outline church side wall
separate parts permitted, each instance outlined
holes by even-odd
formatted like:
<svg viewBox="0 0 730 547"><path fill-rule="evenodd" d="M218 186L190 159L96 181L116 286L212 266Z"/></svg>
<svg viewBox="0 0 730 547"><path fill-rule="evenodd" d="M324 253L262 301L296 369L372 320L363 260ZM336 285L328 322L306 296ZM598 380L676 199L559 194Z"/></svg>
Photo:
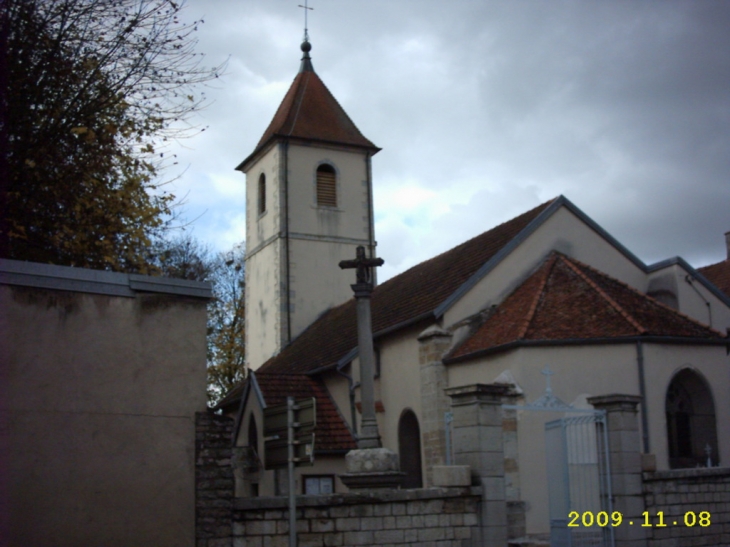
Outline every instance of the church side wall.
<svg viewBox="0 0 730 547"><path fill-rule="evenodd" d="M420 331L424 327L407 329L390 336L379 342L381 365L381 376L376 382L377 387L376 398L383 402L384 413L378 415L380 432L384 446L398 453L398 427L400 416L404 410L411 409L416 415L422 433L423 427L419 362L418 352L419 348L417 338Z"/></svg>
<svg viewBox="0 0 730 547"><path fill-rule="evenodd" d="M517 384L524 392L524 399L516 404L530 403L545 393L546 378L541 372L547 364L554 374L551 378L553 394L565 402L580 408L592 408L586 402L586 397L611 393L639 394L638 377L634 345L604 345L599 346L522 348L473 361L448 366L449 385L454 387L479 383L492 383L498 375L509 370ZM543 534L549 531L544 427L546 422L563 417L562 413L517 411L517 471L511 465L506 467L508 472L519 473L519 487L510 491L526 503L526 533Z"/></svg>
<svg viewBox="0 0 730 547"><path fill-rule="evenodd" d="M194 546L195 509L195 412L206 408L206 300L162 294L142 293L127 297L2 285L0 291L0 348L2 352L1 407L3 441L10 444L6 463L10 526L9 546L52 545L59 547L84 545L127 546Z"/></svg>
<svg viewBox="0 0 730 547"><path fill-rule="evenodd" d="M730 308L722 302L701 283L695 280L690 283L686 281L687 272L679 266L673 266L676 273L679 305L679 310L703 323L711 326L724 334L730 329Z"/></svg>
<svg viewBox="0 0 730 547"><path fill-rule="evenodd" d="M463 296L444 315L444 325L451 325L493 304L498 304L523 282L529 274L539 266L550 251L556 250L587 264L620 280L642 291L646 290L646 275L614 247L563 206L557 211L535 232L524 241L509 255L503 259L489 275L482 279Z"/></svg>
<svg viewBox="0 0 730 547"><path fill-rule="evenodd" d="M647 399L650 440L650 451L657 456L657 468L661 470L669 469L665 404L667 389L674 375L686 367L698 373L703 377L712 393L715 410L717 434L717 440L719 444L720 459L719 466L730 467L730 435L728 435L726 417L730 415L730 359L724 346L692 346L645 344L643 349L647 382Z"/></svg>

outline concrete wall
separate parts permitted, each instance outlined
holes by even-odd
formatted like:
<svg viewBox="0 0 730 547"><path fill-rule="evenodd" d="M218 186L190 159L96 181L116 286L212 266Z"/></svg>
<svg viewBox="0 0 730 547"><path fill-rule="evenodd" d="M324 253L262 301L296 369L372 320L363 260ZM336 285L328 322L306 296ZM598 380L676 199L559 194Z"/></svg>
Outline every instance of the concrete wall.
<svg viewBox="0 0 730 547"><path fill-rule="evenodd" d="M0 260L0 344L4 392L0 402L3 421L3 440L8 451L7 473L11 546L145 545L154 546L194 546L194 413L206 408L206 298L191 297L184 287L176 295L131 290L131 277L142 283L167 283L162 279ZM77 286L78 291L41 288L37 285L66 287ZM188 287L199 287L210 293L208 284L186 283Z"/></svg>

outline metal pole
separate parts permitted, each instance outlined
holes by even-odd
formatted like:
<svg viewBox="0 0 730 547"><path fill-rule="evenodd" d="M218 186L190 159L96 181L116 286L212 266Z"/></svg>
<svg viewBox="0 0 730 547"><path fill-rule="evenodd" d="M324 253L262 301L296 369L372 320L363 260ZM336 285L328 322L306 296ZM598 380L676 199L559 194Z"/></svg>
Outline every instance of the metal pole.
<svg viewBox="0 0 730 547"><path fill-rule="evenodd" d="M294 471L294 397L287 397L288 460L289 503L289 547L296 547L297 543L296 518L295 478Z"/></svg>
<svg viewBox="0 0 730 547"><path fill-rule="evenodd" d="M446 459L446 465L452 465L452 453L451 430L451 424L453 420L453 412L446 412L444 416L445 428Z"/></svg>

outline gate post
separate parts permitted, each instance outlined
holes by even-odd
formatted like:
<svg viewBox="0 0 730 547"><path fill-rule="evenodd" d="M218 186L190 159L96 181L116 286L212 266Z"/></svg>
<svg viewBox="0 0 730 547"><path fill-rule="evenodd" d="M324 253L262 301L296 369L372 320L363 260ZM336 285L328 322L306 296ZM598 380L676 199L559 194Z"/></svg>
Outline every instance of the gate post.
<svg viewBox="0 0 730 547"><path fill-rule="evenodd" d="M481 519L481 545L487 545L491 547L505 547L507 543L507 509L506 505L502 406L503 398L509 391L509 386L498 384L476 384L467 386L445 389L446 394L450 396L453 415L454 457L456 465L469 465L482 490Z"/></svg>
<svg viewBox="0 0 730 547"><path fill-rule="evenodd" d="M643 491L639 428L637 413L637 407L641 400L640 396L616 394L588 398L588 402L595 408L606 412L606 421L608 432L608 448L610 459L611 484L613 499L613 510L621 512L623 519L622 524L614 529L616 547L647 547L646 529L641 526L644 521L643 513L645 509Z"/></svg>

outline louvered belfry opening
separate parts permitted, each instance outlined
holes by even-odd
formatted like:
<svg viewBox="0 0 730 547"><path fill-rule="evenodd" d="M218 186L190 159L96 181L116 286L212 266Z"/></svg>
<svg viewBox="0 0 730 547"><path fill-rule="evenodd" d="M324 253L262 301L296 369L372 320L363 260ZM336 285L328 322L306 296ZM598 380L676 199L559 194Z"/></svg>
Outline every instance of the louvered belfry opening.
<svg viewBox="0 0 730 547"><path fill-rule="evenodd" d="M266 210L266 179L264 174L262 173L259 178L258 187L258 213L263 214Z"/></svg>
<svg viewBox="0 0 730 547"><path fill-rule="evenodd" d="M328 164L322 164L317 169L317 205L320 206L337 207L336 174L334 168Z"/></svg>

